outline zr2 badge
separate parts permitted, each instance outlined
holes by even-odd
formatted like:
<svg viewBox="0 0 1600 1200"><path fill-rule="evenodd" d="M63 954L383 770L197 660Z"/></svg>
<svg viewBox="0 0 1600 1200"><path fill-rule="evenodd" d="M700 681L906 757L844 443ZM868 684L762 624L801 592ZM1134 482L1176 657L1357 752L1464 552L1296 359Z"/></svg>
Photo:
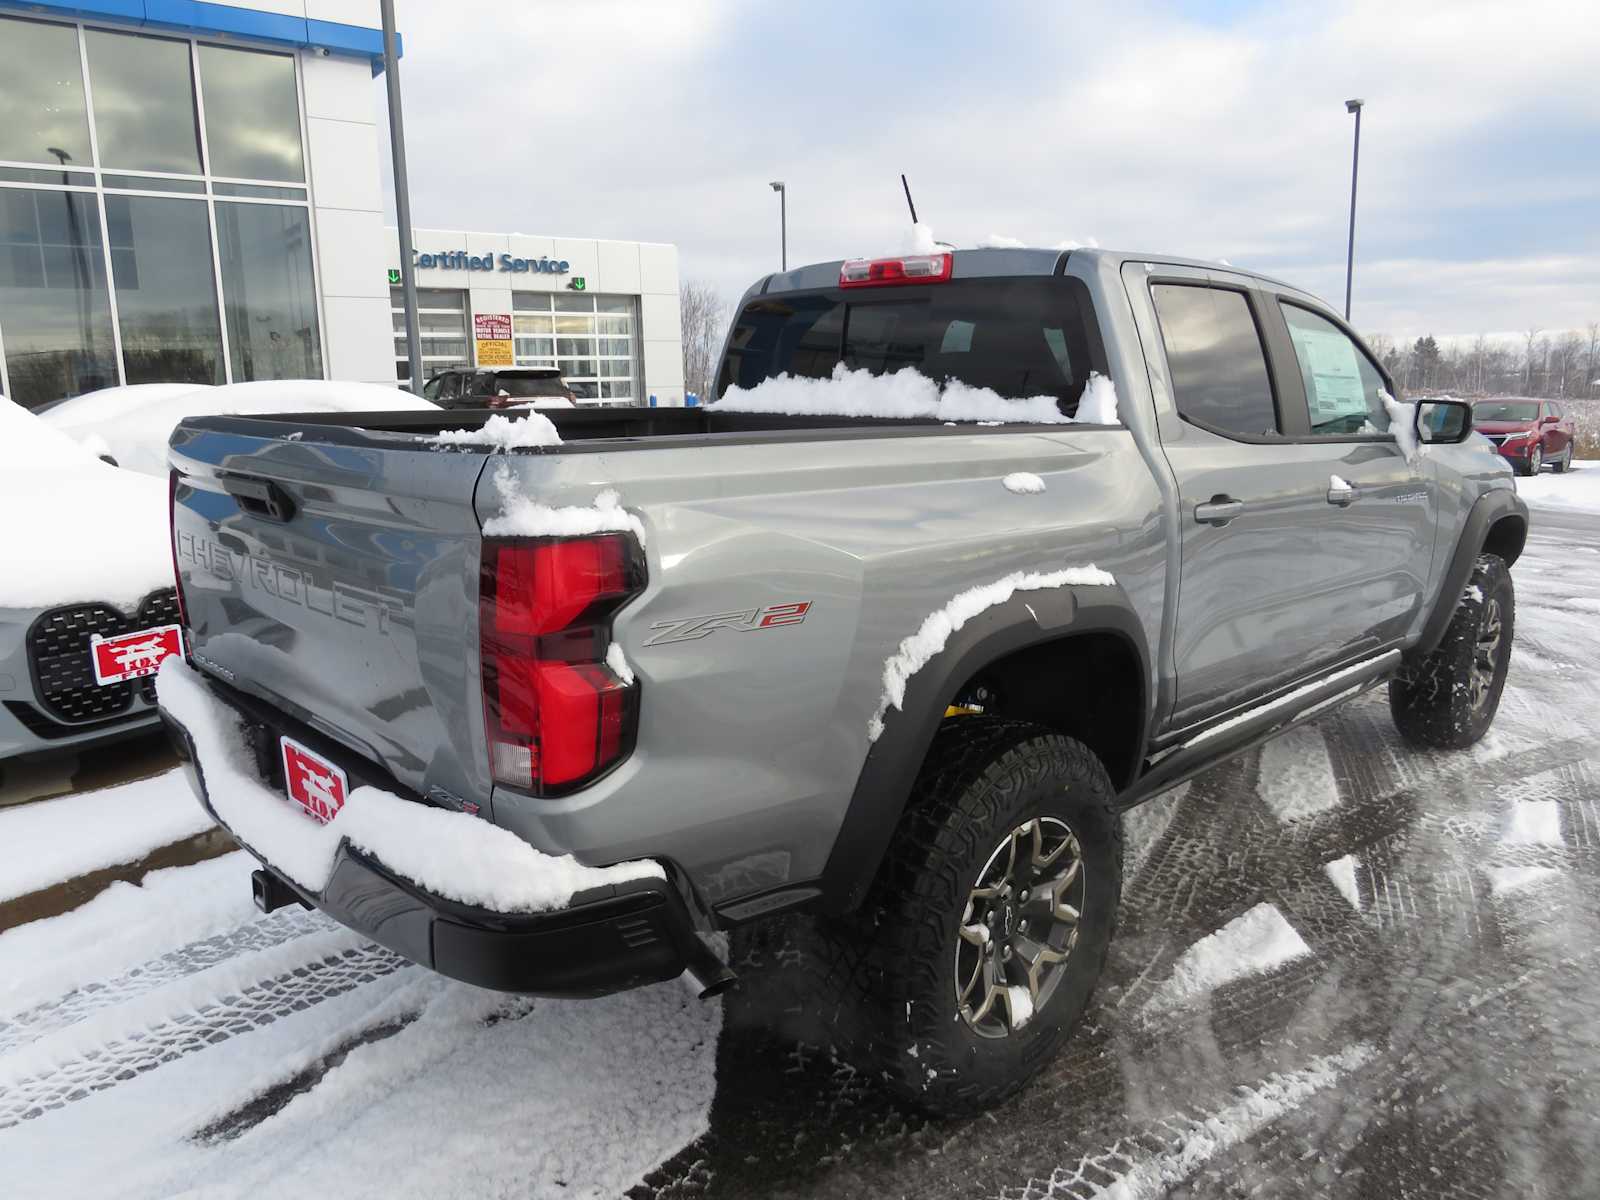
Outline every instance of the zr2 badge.
<svg viewBox="0 0 1600 1200"><path fill-rule="evenodd" d="M654 633L643 645L650 647L700 640L722 630L753 632L802 623L812 605L810 601L779 604L765 607L653 622L651 626Z"/></svg>

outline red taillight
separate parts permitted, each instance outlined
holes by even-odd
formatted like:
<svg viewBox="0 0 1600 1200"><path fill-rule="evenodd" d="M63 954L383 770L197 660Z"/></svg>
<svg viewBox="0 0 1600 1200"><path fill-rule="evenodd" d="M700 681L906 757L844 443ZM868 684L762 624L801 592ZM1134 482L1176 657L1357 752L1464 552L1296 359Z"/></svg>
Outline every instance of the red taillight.
<svg viewBox="0 0 1600 1200"><path fill-rule="evenodd" d="M485 716L494 780L542 795L560 795L583 785L619 762L630 749L638 708L638 683L624 684L605 663L611 614L643 586L643 567L635 542L626 534L606 534L587 538L486 541L480 584L480 626Z"/></svg>
<svg viewBox="0 0 1600 1200"><path fill-rule="evenodd" d="M176 494L179 484L179 474L177 470L169 470L169 542L174 573L174 585L185 660L189 655L188 622L182 576L178 561L176 519Z"/></svg>
<svg viewBox="0 0 1600 1200"><path fill-rule="evenodd" d="M889 286L941 282L950 280L953 267L953 255L949 253L916 255L870 260L862 259L846 261L841 265L839 287Z"/></svg>

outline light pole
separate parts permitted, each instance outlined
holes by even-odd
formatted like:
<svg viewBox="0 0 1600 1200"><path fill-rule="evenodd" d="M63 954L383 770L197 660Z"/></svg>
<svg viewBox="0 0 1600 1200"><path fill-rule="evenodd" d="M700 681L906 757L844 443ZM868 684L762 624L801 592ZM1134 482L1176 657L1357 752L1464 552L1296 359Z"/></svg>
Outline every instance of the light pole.
<svg viewBox="0 0 1600 1200"><path fill-rule="evenodd" d="M421 360L415 277L412 255L412 230L402 114L393 0L381 0L380 6L383 29L384 59L396 204L402 288L410 390L419 395L425 382L421 377Z"/></svg>
<svg viewBox="0 0 1600 1200"><path fill-rule="evenodd" d="M781 269L786 271L786 184L782 181L771 181L769 185L780 197L780 230L781 252Z"/></svg>
<svg viewBox="0 0 1600 1200"><path fill-rule="evenodd" d="M1361 116L1364 100L1358 98L1345 101L1347 112L1355 115L1353 160L1348 243L1347 248L1347 277L1344 315L1347 322L1350 318L1353 268L1353 244L1354 238Z"/></svg>

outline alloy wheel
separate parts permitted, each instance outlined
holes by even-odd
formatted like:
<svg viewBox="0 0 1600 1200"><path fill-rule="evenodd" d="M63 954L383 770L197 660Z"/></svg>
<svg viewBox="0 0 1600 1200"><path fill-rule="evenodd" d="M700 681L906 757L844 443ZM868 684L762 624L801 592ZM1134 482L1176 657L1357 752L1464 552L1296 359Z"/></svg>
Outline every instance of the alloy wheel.
<svg viewBox="0 0 1600 1200"><path fill-rule="evenodd" d="M1534 477L1541 472L1543 464L1541 448L1537 445L1530 451L1529 464L1529 474Z"/></svg>
<svg viewBox="0 0 1600 1200"><path fill-rule="evenodd" d="M1013 829L992 852L979 875L964 909L955 948L955 988L958 1014L980 1037L1003 1038L1021 1028L1050 998L1064 976L1066 966L1076 944L1086 888L1084 864L1080 842L1065 822L1053 817L1034 817Z"/></svg>
<svg viewBox="0 0 1600 1200"><path fill-rule="evenodd" d="M1474 710L1482 710L1492 693L1499 662L1503 630L1501 607L1498 598L1491 597L1485 600L1476 641L1469 684L1471 704Z"/></svg>

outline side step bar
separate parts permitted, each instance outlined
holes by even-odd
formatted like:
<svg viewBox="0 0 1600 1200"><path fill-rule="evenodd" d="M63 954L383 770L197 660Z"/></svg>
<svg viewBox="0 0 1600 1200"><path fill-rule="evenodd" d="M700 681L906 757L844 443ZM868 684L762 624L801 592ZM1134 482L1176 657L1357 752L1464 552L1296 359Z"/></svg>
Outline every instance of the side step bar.
<svg viewBox="0 0 1600 1200"><path fill-rule="evenodd" d="M1118 800L1119 809L1128 809L1224 760L1245 751L1298 724L1389 679L1401 663L1401 651L1392 650L1342 669L1206 728L1169 751Z"/></svg>

